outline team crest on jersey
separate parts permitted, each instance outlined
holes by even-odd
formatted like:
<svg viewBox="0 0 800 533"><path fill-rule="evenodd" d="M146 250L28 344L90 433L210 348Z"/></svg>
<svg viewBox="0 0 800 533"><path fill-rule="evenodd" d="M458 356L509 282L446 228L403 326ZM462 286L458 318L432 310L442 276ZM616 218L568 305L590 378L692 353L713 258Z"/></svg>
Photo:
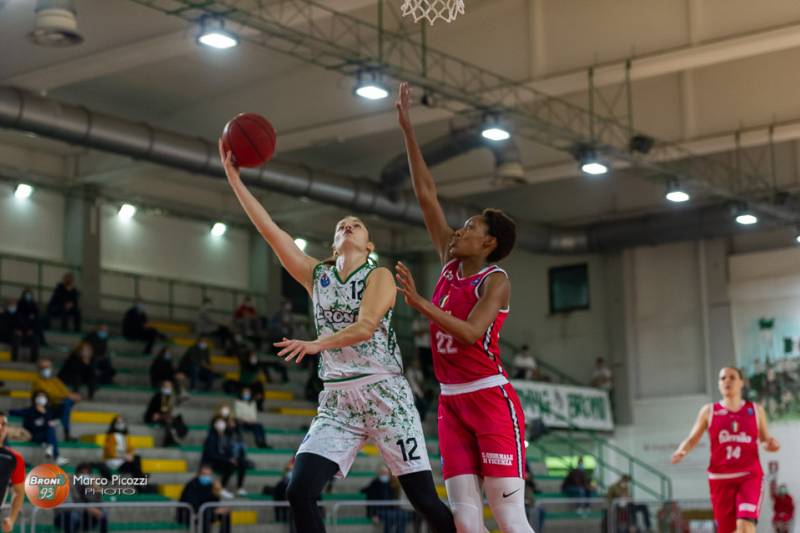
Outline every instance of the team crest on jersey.
<svg viewBox="0 0 800 533"><path fill-rule="evenodd" d="M320 283L322 287L328 287L330 284L330 279L327 273L323 273L320 279Z"/></svg>
<svg viewBox="0 0 800 533"><path fill-rule="evenodd" d="M453 279L453 275L452 271L448 270L447 270L443 272L443 277L449 281L452 281Z"/></svg>
<svg viewBox="0 0 800 533"><path fill-rule="evenodd" d="M747 413L747 414L752 416L754 413L753 408L748 408Z"/></svg>

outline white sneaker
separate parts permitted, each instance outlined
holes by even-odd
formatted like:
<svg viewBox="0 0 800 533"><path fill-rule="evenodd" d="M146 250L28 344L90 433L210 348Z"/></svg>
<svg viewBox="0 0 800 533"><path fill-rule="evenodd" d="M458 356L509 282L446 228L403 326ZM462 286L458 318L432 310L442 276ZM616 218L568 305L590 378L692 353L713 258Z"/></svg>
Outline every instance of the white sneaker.
<svg viewBox="0 0 800 533"><path fill-rule="evenodd" d="M52 445L46 444L42 444L42 447L44 451L46 459L52 459L53 457L54 449Z"/></svg>
<svg viewBox="0 0 800 533"><path fill-rule="evenodd" d="M69 463L70 462L68 458L61 456L56 460L57 465L61 466Z"/></svg>
<svg viewBox="0 0 800 533"><path fill-rule="evenodd" d="M226 499L232 499L234 498L234 494L229 491L228 490L223 488L222 490L221 488L220 494L221 498Z"/></svg>
<svg viewBox="0 0 800 533"><path fill-rule="evenodd" d="M236 493L239 496L246 496L248 495L248 491L243 487L241 488L239 488Z"/></svg>

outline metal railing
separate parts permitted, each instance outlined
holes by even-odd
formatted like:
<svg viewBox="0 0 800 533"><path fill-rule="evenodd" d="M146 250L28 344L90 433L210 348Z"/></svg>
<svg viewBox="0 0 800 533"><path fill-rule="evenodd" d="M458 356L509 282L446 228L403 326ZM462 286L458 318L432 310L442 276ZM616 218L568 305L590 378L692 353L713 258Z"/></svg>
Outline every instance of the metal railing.
<svg viewBox="0 0 800 533"><path fill-rule="evenodd" d="M172 526L168 529L180 529L194 533L195 518L196 514L193 508L187 503L174 501L158 501L154 502L115 502L63 503L52 509L43 509L33 506L30 515L30 533L36 533L37 524L41 522L41 515L47 515L52 517L54 522L58 522L64 531L84 531L94 529L83 524L84 514L92 509L98 509L106 522L127 522L133 525L130 529L135 530L136 521L130 521L131 517L111 516L111 511L116 515L128 511L133 512L140 511L136 516L151 519L160 510L173 512L172 519L164 522ZM189 519L188 526L178 527L177 514L178 509L183 509ZM140 513L144 510L148 511L144 516ZM95 517L98 521L102 519Z"/></svg>

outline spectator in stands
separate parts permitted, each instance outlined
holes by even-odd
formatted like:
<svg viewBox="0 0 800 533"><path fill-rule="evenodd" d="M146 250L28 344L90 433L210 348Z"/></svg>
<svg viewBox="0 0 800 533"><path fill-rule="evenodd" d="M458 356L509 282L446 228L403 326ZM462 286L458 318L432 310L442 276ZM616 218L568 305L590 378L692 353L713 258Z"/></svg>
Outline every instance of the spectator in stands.
<svg viewBox="0 0 800 533"><path fill-rule="evenodd" d="M782 483L772 495L773 501L773 525L776 533L790 533L795 510L792 496L788 492L788 487Z"/></svg>
<svg viewBox="0 0 800 533"><path fill-rule="evenodd" d="M122 330L123 336L130 341L141 341L145 342L144 354L151 354L155 342L159 339L167 339L164 335L160 333L154 328L148 325L148 317L144 310L142 303L137 301L126 313L123 319Z"/></svg>
<svg viewBox="0 0 800 533"><path fill-rule="evenodd" d="M65 533L73 533L89 531L98 528L101 533L108 533L108 519L106 511L99 507L90 507L82 509L65 509L58 511L55 516L55 524L62 527ZM82 504L99 503L101 499L101 494L93 489L97 486L91 481L97 477L92 472L92 465L88 463L81 463L76 467L74 481L69 489L73 502Z"/></svg>
<svg viewBox="0 0 800 533"><path fill-rule="evenodd" d="M41 445L45 451L45 458L55 460L59 466L70 462L65 458L60 456L55 426L59 422L52 410L48 405L48 399L46 394L40 392L32 396L33 404L26 408L11 409L8 413L12 416L22 417L23 428L29 432L31 441Z"/></svg>
<svg viewBox="0 0 800 533"><path fill-rule="evenodd" d="M219 481L215 479L210 464L201 464L198 470L198 475L186 484L180 496L180 501L189 504L197 513L203 504L214 502L219 502L222 489ZM207 511L205 516L199 518L201 524L199 528L200 533L211 533L212 524L219 522L219 533L231 533L231 518L230 509L218 507ZM190 514L186 509L178 508L176 521L191 529Z"/></svg>
<svg viewBox="0 0 800 533"><path fill-rule="evenodd" d="M39 373L32 383L31 391L34 396L40 392L46 395L54 415L60 419L62 427L64 431L65 441L74 441L70 433L70 424L71 412L74 405L82 399L79 393L70 391L61 379L52 375L53 371L52 366L52 362L48 359L41 359L38 364Z"/></svg>
<svg viewBox="0 0 800 533"><path fill-rule="evenodd" d="M258 411L263 411L264 393L264 386L262 382L262 371L261 364L258 357L258 353L254 350L250 350L239 359L240 371L237 392L241 392L245 388L249 389L256 407Z"/></svg>
<svg viewBox="0 0 800 533"><path fill-rule="evenodd" d="M234 438L226 432L228 425L226 419L220 416L215 416L212 421L212 425L205 440L201 459L201 463L210 465L215 472L220 475L222 487L221 495L226 498L234 496L224 488L233 473L237 472L237 494L246 495L247 491L243 488L246 470L246 462L238 451Z"/></svg>
<svg viewBox="0 0 800 533"><path fill-rule="evenodd" d="M213 307L213 302L209 297L204 297L198 315L195 327L195 332L197 336L210 337L217 341L219 346L224 349L228 347L233 337L231 330L228 326L218 321L214 318Z"/></svg>
<svg viewBox="0 0 800 533"><path fill-rule="evenodd" d="M97 387L96 376L92 364L92 348L90 344L82 341L74 348L65 361L58 373L58 378L60 379L75 392L80 392L80 388L85 385L87 387L89 400L92 400Z"/></svg>
<svg viewBox="0 0 800 533"><path fill-rule="evenodd" d="M190 397L189 393L185 390L187 377L183 372L179 372L172 353L172 348L165 346L153 360L149 368L150 386L155 389L161 386L164 381L170 381L173 385L179 401L185 401Z"/></svg>
<svg viewBox="0 0 800 533"><path fill-rule="evenodd" d="M262 490L262 494L272 496L273 501L278 502L287 502L286 492L292 473L294 463L294 459L290 459L284 467L282 477L274 487L265 486ZM282 524L289 523L290 533L295 533L294 522L291 518L291 508L287 506L275 507L275 522Z"/></svg>
<svg viewBox="0 0 800 533"><path fill-rule="evenodd" d="M561 487L562 491L567 497L584 499L593 497L595 493L590 474L585 470L584 465L583 457L580 457L575 468L571 469L564 480ZM582 503L578 505L578 510L588 510L590 503Z"/></svg>
<svg viewBox="0 0 800 533"><path fill-rule="evenodd" d="M12 336L11 341L12 347L11 356L13 361L19 360L19 348L26 345L30 350L31 361L36 362L39 356L39 348L43 338L41 328L40 317L38 307L33 298L33 294L30 289L26 288L21 295L15 306L9 306L9 312L13 315L12 328Z"/></svg>
<svg viewBox="0 0 800 533"><path fill-rule="evenodd" d="M649 508L643 504L636 504L631 501L630 488L631 477L628 475L623 475L617 482L608 487L606 496L609 502L609 508L613 509L616 515L616 519L614 523L618 524L618 531L638 530L638 516L642 515L645 531L651 530L651 520ZM628 527L620 527L626 523ZM606 518L603 522L608 522Z"/></svg>
<svg viewBox="0 0 800 533"><path fill-rule="evenodd" d="M376 524L383 524L383 533L405 533L406 525L409 520L409 513L399 507L391 506L366 506L367 516ZM378 469L376 477L365 487L360 490L365 494L367 501L395 500L399 498L399 481L391 476L387 466L383 465Z"/></svg>
<svg viewBox="0 0 800 533"><path fill-rule="evenodd" d="M62 281L56 287L47 306L47 321L48 327L52 327L52 319L60 318L61 331L68 331L68 320L71 318L73 322L73 329L76 333L81 331L81 313L79 305L79 292L75 286L74 281L74 277L72 273L66 273Z"/></svg>
<svg viewBox="0 0 800 533"><path fill-rule="evenodd" d="M0 343L12 344L12 336L15 320L16 322L16 302L10 302L1 304L0 305Z"/></svg>
<svg viewBox="0 0 800 533"><path fill-rule="evenodd" d="M412 359L405 372L405 376L411 388L414 399L415 405L419 413L421 421L425 420L428 408L428 403L426 397L425 378L421 369L419 359Z"/></svg>
<svg viewBox="0 0 800 533"><path fill-rule="evenodd" d="M531 353L529 346L526 344L521 347L520 351L516 353L513 360L514 374L514 379L534 380L538 366L535 359Z"/></svg>
<svg viewBox="0 0 800 533"><path fill-rule="evenodd" d="M294 338L293 303L289 300L284 300L280 308L270 319L269 330L270 346L284 338Z"/></svg>
<svg viewBox="0 0 800 533"><path fill-rule="evenodd" d="M432 355L430 339L430 322L420 314L416 314L412 322L412 333L414 337L414 343L422 372L426 379L431 379L433 376L433 370Z"/></svg>
<svg viewBox="0 0 800 533"><path fill-rule="evenodd" d="M108 342L109 334L107 324L100 324L97 329L87 334L82 340L92 346L92 365L98 384L109 385L113 384L113 379L117 371L113 367L108 347Z"/></svg>
<svg viewBox="0 0 800 533"><path fill-rule="evenodd" d="M250 296L246 296L234 313L234 324L237 331L243 335L253 340L257 348L261 348L262 327L260 318Z"/></svg>
<svg viewBox="0 0 800 533"><path fill-rule="evenodd" d="M234 412L230 404L226 402L221 404L214 414L214 417L219 417L226 420L226 435L232 443L235 456L244 464L246 468L250 468L254 465L247 459L246 450L246 446L244 440L243 429L236 417ZM213 416L209 427L213 427ZM239 493L245 493L242 488Z"/></svg>
<svg viewBox="0 0 800 533"><path fill-rule="evenodd" d="M164 380L161 385L160 390L155 393L151 399L144 415L144 421L149 424L158 424L162 426L164 430L164 437L163 446L167 447L171 446L175 446L179 444L178 438L182 438L188 433L188 429L183 421L181 415L174 415L175 398L173 392L173 382Z"/></svg>
<svg viewBox="0 0 800 533"><path fill-rule="evenodd" d="M133 477L146 477L142 470L141 459L139 455L134 454L135 451L128 437L128 428L124 419L121 415L117 415L112 421L107 430L103 448L103 461L108 469L116 471L121 474L128 474Z"/></svg>
<svg viewBox="0 0 800 533"><path fill-rule="evenodd" d="M688 533L689 529L688 520L684 517L681 509L676 501L668 500L663 505L657 514L658 523L659 525L658 529L659 533Z"/></svg>
<svg viewBox="0 0 800 533"><path fill-rule="evenodd" d="M189 389L193 391L197 388L198 381L202 382L203 388L205 391L211 390L214 379L218 377L217 373L213 371L210 358L211 354L208 344L205 339L200 337L197 342L188 348L181 359L179 366L179 371L188 376L189 382Z"/></svg>
<svg viewBox="0 0 800 533"><path fill-rule="evenodd" d="M595 369L591 383L592 386L598 388L611 392L614 386L613 379L613 375L611 370L607 365L605 359L599 356L596 360L596 364Z"/></svg>
<svg viewBox="0 0 800 533"><path fill-rule="evenodd" d="M266 439L264 427L257 419L257 407L252 395L250 387L244 387L234 405L234 414L242 429L242 430L252 432L257 448L269 448Z"/></svg>

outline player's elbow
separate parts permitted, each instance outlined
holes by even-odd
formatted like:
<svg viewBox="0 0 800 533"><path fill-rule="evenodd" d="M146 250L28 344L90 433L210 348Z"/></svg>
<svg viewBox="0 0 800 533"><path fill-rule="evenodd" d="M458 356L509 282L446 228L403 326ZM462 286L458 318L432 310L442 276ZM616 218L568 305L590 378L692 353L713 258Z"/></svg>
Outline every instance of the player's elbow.
<svg viewBox="0 0 800 533"><path fill-rule="evenodd" d="M365 342L371 338L376 330L378 325L377 321L369 318L362 318L357 321L358 330L358 342Z"/></svg>

